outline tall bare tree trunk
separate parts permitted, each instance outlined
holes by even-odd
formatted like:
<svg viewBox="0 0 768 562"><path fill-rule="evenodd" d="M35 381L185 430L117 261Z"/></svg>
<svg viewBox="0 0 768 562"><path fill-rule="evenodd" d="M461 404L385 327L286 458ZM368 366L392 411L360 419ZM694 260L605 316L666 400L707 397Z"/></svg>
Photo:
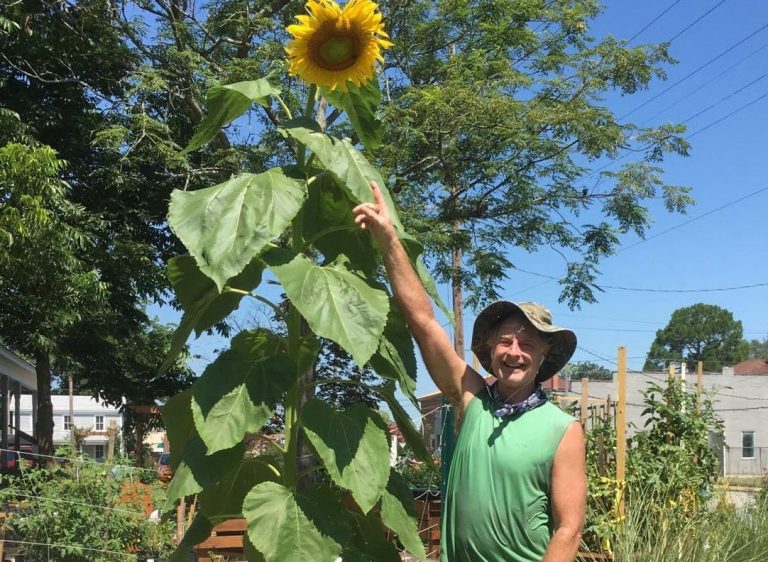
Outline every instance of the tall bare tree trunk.
<svg viewBox="0 0 768 562"><path fill-rule="evenodd" d="M463 306L462 267L462 252L460 248L453 248L452 253L452 304L455 323L454 338L454 347L457 353L460 357L465 358L464 345ZM453 232L456 236L460 229L460 223L456 220L453 224Z"/></svg>
<svg viewBox="0 0 768 562"><path fill-rule="evenodd" d="M36 363L35 365L38 397L37 416L35 427L35 431L38 447L38 454L51 456L54 454L53 439L53 417L51 397L51 384L50 357L47 353L39 352L35 359ZM51 459L44 457L40 457L40 462L47 466L51 464Z"/></svg>

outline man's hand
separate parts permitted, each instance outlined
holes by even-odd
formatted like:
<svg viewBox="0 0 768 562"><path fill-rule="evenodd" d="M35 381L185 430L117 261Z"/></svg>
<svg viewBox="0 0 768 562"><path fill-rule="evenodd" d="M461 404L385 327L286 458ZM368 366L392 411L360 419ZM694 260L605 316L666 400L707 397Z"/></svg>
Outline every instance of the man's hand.
<svg viewBox="0 0 768 562"><path fill-rule="evenodd" d="M372 235L383 252L388 252L393 241L397 239L397 235L387 206L380 189L376 182L371 182L371 188L374 199L374 203L363 203L357 206L353 209L354 221L363 229L369 229Z"/></svg>

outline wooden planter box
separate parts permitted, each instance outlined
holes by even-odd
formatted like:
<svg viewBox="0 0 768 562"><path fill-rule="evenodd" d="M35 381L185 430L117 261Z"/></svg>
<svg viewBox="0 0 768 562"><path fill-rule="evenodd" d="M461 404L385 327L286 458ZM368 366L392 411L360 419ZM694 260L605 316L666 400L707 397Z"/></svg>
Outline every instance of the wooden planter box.
<svg viewBox="0 0 768 562"><path fill-rule="evenodd" d="M224 522L216 526L213 530L210 537L195 547L195 553L197 562L212 562L211 554L226 556L229 561L244 561L243 550L243 537L246 531L246 519L233 519Z"/></svg>

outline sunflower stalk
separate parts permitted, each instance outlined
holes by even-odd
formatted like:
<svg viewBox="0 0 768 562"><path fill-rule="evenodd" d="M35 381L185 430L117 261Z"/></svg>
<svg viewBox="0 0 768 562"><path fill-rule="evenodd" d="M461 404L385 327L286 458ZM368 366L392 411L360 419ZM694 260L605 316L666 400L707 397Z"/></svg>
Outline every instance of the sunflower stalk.
<svg viewBox="0 0 768 562"><path fill-rule="evenodd" d="M287 30L294 38L286 48L291 72L309 83L302 119L296 120L281 95L283 85L268 78L219 87L209 99L209 113L185 151L190 152L211 141L220 129L245 113L254 102L271 110L275 102L288 117L279 130L288 140L296 165L240 175L211 188L173 193L169 222L191 255L178 257L168 275L186 312L176 336L180 347L192 331L203 332L235 310L246 295L268 304L285 324L285 331L242 330L188 391L172 398L163 413L179 467L168 491L170 503L200 493L200 525L193 524L173 559L183 559L183 548L196 543L207 525L242 513L248 524L247 559L271 562L304 562L309 544L315 561L332 562L341 556L358 559L399 560L397 548L385 541L371 541L365 530L386 526L396 533L404 547L423 561L427 558L419 538L411 494L389 463L389 431L379 412L360 402L341 409L314 398L321 337L340 345L360 367L370 364L380 375L400 382L400 389L413 399L416 364L412 340L402 337L407 328L385 287L377 279L382 259L369 234L353 224L352 208L372 199L370 183L375 180L385 193L399 232L406 236L380 174L350 140L334 138L306 121L312 119L323 128L324 98L345 115L367 149L374 150L381 137L382 122L375 115L380 98L375 69L381 50L390 46L377 5L369 0L351 0L342 8L332 0L307 0L307 11ZM284 412L284 446L273 446L280 462L269 456L246 456L245 437L260 432L281 404ZM394 383L370 388L386 399L403 434L422 461L432 462L418 433L394 397ZM286 312L257 292L266 269L274 276L288 300ZM313 482L312 474L322 467L331 482ZM410 237L408 243L415 260L422 248ZM435 286L422 267L424 285ZM351 380L337 383L365 386ZM371 520L361 527L360 516Z"/></svg>

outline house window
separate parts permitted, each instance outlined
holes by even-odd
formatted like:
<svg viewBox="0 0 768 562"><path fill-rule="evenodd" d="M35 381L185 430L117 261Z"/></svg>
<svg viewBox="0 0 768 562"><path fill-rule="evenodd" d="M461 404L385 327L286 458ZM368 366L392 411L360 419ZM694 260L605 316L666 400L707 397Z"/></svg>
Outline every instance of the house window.
<svg viewBox="0 0 768 562"><path fill-rule="evenodd" d="M104 416L96 416L95 419L95 431L103 431L104 429Z"/></svg>
<svg viewBox="0 0 768 562"><path fill-rule="evenodd" d="M72 424L71 417L68 415L64 415L64 420L63 427L65 431L73 429L72 428Z"/></svg>
<svg viewBox="0 0 768 562"><path fill-rule="evenodd" d="M742 459L751 459L755 458L754 435L754 431L747 431L742 433Z"/></svg>
<svg viewBox="0 0 768 562"><path fill-rule="evenodd" d="M104 457L104 445L95 445L94 448L94 458L98 460L103 459Z"/></svg>

